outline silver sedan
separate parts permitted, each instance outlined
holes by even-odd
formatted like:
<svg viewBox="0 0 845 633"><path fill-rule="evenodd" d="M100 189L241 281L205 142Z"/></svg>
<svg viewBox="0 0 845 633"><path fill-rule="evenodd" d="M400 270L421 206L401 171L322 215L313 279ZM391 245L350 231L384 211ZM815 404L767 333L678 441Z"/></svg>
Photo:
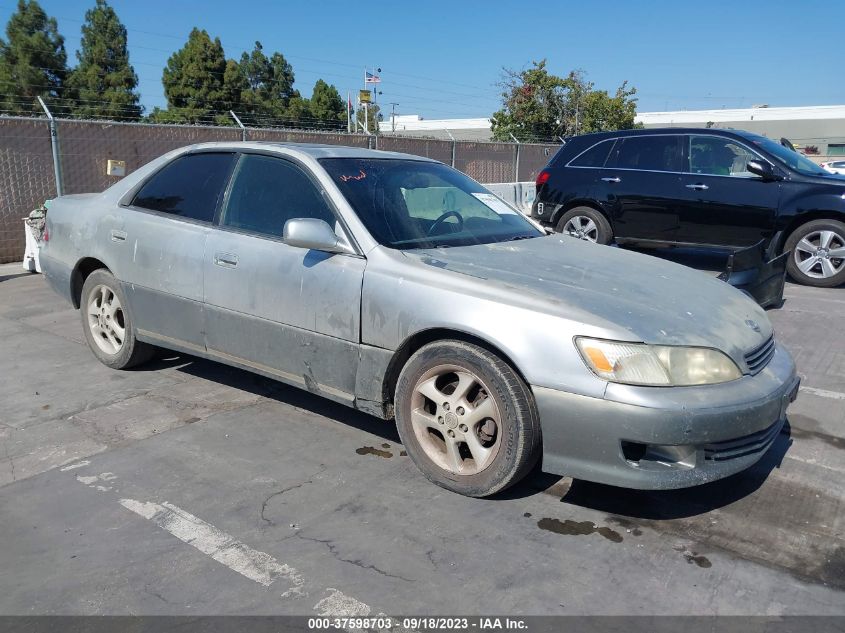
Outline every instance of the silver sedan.
<svg viewBox="0 0 845 633"><path fill-rule="evenodd" d="M541 460L545 471L631 488L678 488L714 480L747 468L762 456L780 431L799 385L791 355L777 342L766 314L742 292L702 273L647 256L545 233L472 179L443 164L415 156L333 146L219 142L182 148L155 160L100 194L65 196L51 202L40 260L51 286L80 310L85 336L98 360L120 370L148 360L158 346L212 359L283 381L396 423L410 458L433 483L466 495L489 496L517 482Z"/></svg>

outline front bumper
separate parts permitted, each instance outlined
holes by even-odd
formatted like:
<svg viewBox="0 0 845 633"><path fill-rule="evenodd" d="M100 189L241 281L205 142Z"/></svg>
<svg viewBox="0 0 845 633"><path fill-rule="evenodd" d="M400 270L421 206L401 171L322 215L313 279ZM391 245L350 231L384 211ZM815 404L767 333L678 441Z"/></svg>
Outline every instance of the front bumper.
<svg viewBox="0 0 845 633"><path fill-rule="evenodd" d="M757 374L719 385L696 387L638 387L609 383L604 398L594 398L542 387L533 387L541 422L544 448L543 469L553 473L606 484L639 489L673 489L701 484L740 472L757 462L775 441L786 419L787 406L797 395L799 381L791 355L780 344L766 367Z"/></svg>

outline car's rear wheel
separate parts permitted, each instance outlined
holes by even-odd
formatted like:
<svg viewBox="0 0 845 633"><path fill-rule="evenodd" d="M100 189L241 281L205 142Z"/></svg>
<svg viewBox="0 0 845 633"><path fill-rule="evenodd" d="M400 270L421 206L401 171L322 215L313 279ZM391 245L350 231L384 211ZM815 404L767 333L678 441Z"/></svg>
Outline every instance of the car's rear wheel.
<svg viewBox="0 0 845 633"><path fill-rule="evenodd" d="M108 270L100 269L91 273L84 282L81 295L80 308L84 333L89 346L94 354L103 364L116 369L128 368L146 361L153 356L155 348L136 339L134 326L126 309L126 301L118 282Z"/></svg>
<svg viewBox="0 0 845 633"><path fill-rule="evenodd" d="M834 287L845 283L845 223L834 220L821 219L809 222L797 228L786 241L785 250L790 253L787 263L787 270L791 278L802 284L819 287Z"/></svg>
<svg viewBox="0 0 845 633"><path fill-rule="evenodd" d="M527 474L536 462L540 453L540 433L539 418L531 391L515 371L496 355L476 345L459 341L441 341L425 345L410 358L402 370L397 384L395 402L397 427L409 456L428 479L440 486L467 496L478 497L489 496L514 484Z"/></svg>
<svg viewBox="0 0 845 633"><path fill-rule="evenodd" d="M587 241L600 244L609 244L613 237L612 230L608 221L603 214L592 208L583 206L574 208L563 214L556 225L556 231Z"/></svg>

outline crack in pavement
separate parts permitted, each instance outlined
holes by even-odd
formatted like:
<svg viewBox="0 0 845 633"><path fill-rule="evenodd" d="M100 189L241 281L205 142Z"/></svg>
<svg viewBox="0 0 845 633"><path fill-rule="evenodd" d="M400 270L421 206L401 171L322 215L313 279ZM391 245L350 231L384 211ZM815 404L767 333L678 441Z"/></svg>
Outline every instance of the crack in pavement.
<svg viewBox="0 0 845 633"><path fill-rule="evenodd" d="M363 569L368 569L374 571L379 574L386 577L397 579L407 582L414 582L414 580L403 576L392 574L374 565L365 563L359 559L348 559L341 557L331 539L320 539L313 537L308 537L298 532L296 536L301 539L322 544L327 548L334 558L342 562L354 565Z"/></svg>
<svg viewBox="0 0 845 633"><path fill-rule="evenodd" d="M261 519L269 525L274 526L277 524L272 520L267 518L265 514L268 505L272 499L292 490L300 488L307 484L313 483L313 479L326 470L326 466L322 463L319 470L300 483L289 486L281 490L271 493L262 503L260 514Z"/></svg>

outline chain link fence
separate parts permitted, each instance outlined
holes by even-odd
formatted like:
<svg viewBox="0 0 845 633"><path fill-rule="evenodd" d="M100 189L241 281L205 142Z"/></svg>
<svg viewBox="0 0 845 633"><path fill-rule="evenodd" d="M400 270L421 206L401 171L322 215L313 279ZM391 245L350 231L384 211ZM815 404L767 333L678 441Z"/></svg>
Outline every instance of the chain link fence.
<svg viewBox="0 0 845 633"><path fill-rule="evenodd" d="M127 174L172 149L199 142L248 140L256 141L320 143L353 146L400 152L427 157L452 165L482 183L532 181L560 146L550 145L433 140L403 136L372 136L292 130L86 121L56 119L61 184L64 194L100 192L121 179L107 174L106 166L109 159L125 161ZM49 123L45 118L0 117L0 263L20 261L24 248L23 218L47 199L56 197L57 185L52 155Z"/></svg>

